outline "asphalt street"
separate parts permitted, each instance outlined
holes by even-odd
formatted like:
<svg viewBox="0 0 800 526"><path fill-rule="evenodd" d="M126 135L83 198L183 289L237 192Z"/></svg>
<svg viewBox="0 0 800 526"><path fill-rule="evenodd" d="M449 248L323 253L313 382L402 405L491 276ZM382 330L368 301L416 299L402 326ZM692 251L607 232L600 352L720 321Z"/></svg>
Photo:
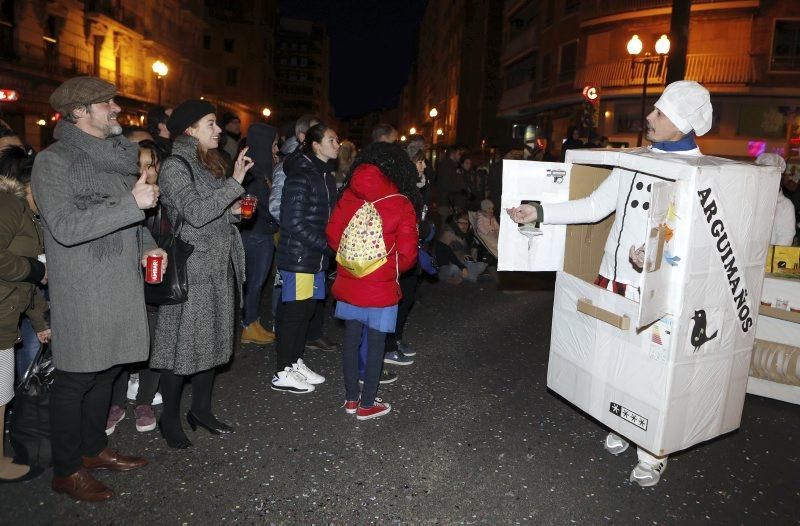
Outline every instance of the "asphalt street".
<svg viewBox="0 0 800 526"><path fill-rule="evenodd" d="M293 395L268 389L276 357L272 346L238 348L232 365L219 375L215 391L217 417L237 427L229 438L187 431L195 446L183 451L170 450L156 432L136 433L131 409L110 440L111 447L149 458L150 466L128 473L101 473L97 476L115 490L117 498L102 504L78 503L49 491L50 471L29 483L0 486L0 524L373 524L800 524L800 407L748 394L740 430L673 456L659 486L643 489L627 480L636 458L633 448L617 458L603 451L604 430L595 422L545 388L553 294L546 276L538 290L513 293L498 291L494 280L457 286L423 283L405 338L418 352L414 365L394 368L400 375L398 382L381 388L379 395L395 407L388 416L363 423L344 413L340 358L337 353L307 352L306 363L328 378L313 395ZM326 330L334 340L342 333L331 319Z"/></svg>

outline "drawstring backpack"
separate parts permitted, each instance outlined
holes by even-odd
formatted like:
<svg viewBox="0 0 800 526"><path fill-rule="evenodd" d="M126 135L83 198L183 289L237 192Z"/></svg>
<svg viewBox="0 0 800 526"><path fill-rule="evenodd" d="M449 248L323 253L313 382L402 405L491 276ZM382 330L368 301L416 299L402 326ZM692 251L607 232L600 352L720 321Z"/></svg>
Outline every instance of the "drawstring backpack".
<svg viewBox="0 0 800 526"><path fill-rule="evenodd" d="M366 200L353 215L347 225L342 235L336 257L336 262L356 277L360 278L369 275L386 263L388 253L384 241L382 220L374 204L386 198L397 196L406 197L401 194L391 194L371 202Z"/></svg>

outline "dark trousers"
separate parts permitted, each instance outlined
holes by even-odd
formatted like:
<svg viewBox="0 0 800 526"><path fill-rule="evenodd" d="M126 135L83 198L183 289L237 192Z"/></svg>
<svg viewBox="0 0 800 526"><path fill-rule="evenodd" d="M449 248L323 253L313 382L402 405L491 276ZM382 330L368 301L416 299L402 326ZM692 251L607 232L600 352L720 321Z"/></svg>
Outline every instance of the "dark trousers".
<svg viewBox="0 0 800 526"><path fill-rule="evenodd" d="M114 367L104 371L91 373L76 373L56 370L50 396L51 441L55 476L68 476L82 468L82 456L94 457L107 446L107 438L105 432L106 421L110 404L113 382L120 373L121 367Z"/></svg>
<svg viewBox="0 0 800 526"><path fill-rule="evenodd" d="M272 235L247 233L242 235L242 239L245 252L246 262L245 268L246 278L244 285L243 312L242 322L245 327L260 319L260 306L262 290L271 268L274 251L274 241Z"/></svg>
<svg viewBox="0 0 800 526"><path fill-rule="evenodd" d="M306 336L306 341L313 341L323 337L323 332L325 313L326 300L316 300L313 314L310 320Z"/></svg>
<svg viewBox="0 0 800 526"><path fill-rule="evenodd" d="M287 367L291 365L304 356L305 343L310 323L318 306L321 302L315 299L307 299L298 301L279 302L278 307L276 329L277 365L276 372L282 371Z"/></svg>
<svg viewBox="0 0 800 526"><path fill-rule="evenodd" d="M359 390L358 382L359 376L359 349L362 336L363 324L355 320L346 320L344 338L342 349L342 363L344 378L346 399L351 401L358 400ZM370 408L374 403L377 392L383 361L386 333L371 329L367 329L367 358L364 376L364 385L361 394L361 406Z"/></svg>
<svg viewBox="0 0 800 526"><path fill-rule="evenodd" d="M160 377L160 372L149 368L146 362L125 367L115 381L113 385L111 404L125 407L128 383L131 372L138 372L139 378L139 386L135 402L136 405L151 405L158 388Z"/></svg>
<svg viewBox="0 0 800 526"><path fill-rule="evenodd" d="M402 298L398 306L397 322L395 332L387 334L386 343L386 352L392 352L397 350L396 341L402 339L404 327L415 301L418 282L418 276L416 266L415 268L400 276L399 282L402 294Z"/></svg>
<svg viewBox="0 0 800 526"><path fill-rule="evenodd" d="M113 385L111 404L123 407L126 402L127 386L129 378L131 372L139 372L139 387L135 401L136 405L151 405L154 397L158 389L160 378L160 372L149 368L147 362L143 362L136 364L132 364L123 367L121 372L115 381ZM151 345L155 337L155 330L158 312L156 308L148 306L147 314L148 322L148 327Z"/></svg>
<svg viewBox="0 0 800 526"><path fill-rule="evenodd" d="M192 387L191 412L202 420L209 421L213 414L211 410L211 398L215 373L214 368L187 376L177 375L170 370L161 370L161 375L163 406L161 417L161 424L168 430L180 428L181 401L184 384L187 377L191 383Z"/></svg>

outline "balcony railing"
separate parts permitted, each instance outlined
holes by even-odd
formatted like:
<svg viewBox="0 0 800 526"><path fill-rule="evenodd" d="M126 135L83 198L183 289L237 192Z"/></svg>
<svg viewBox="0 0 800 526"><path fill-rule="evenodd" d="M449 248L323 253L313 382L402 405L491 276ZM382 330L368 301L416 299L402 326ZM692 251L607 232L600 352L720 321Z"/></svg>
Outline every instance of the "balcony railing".
<svg viewBox="0 0 800 526"><path fill-rule="evenodd" d="M513 88L508 89L503 93L498 106L499 113L510 111L517 107L522 106L532 101L535 81L532 79Z"/></svg>
<svg viewBox="0 0 800 526"><path fill-rule="evenodd" d="M643 10L663 8L671 8L672 4L672 0L601 0L593 11L589 11L585 13L583 18L593 18L612 15L620 13L641 11ZM692 5L726 2L731 0L693 0Z"/></svg>
<svg viewBox="0 0 800 526"><path fill-rule="evenodd" d="M687 65L685 78L706 84L749 84L755 79L754 59L748 55L696 54L687 56ZM587 85L592 85L602 87L622 87L640 85L644 82L644 64L635 64L632 69L630 58L613 62L588 65L578 70L574 85L576 89L580 89ZM651 65L648 75L647 84L659 84L664 82L666 74L666 68L665 64Z"/></svg>
<svg viewBox="0 0 800 526"><path fill-rule="evenodd" d="M504 46L501 58L501 62L505 64L529 51L533 51L537 47L536 30L535 24L531 24L525 31L517 35Z"/></svg>

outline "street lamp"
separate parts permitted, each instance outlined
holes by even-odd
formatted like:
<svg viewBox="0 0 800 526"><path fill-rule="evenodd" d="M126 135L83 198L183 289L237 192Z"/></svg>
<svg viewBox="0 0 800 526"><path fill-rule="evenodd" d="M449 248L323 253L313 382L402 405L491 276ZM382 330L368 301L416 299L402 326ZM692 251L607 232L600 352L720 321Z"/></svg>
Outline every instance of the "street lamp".
<svg viewBox="0 0 800 526"><path fill-rule="evenodd" d="M413 135L417 133L417 131L415 127L411 127L409 130L409 134Z"/></svg>
<svg viewBox="0 0 800 526"><path fill-rule="evenodd" d="M662 34L654 46L657 56L652 56L649 52L645 52L642 57L637 56L642 52L643 44L638 35L633 35L628 42L626 47L628 52L631 56L631 77L636 64L643 64L644 68L640 116L640 128L637 139L637 146L641 146L645 127L645 113L646 95L650 66L653 64L662 64L670 48L670 42L666 34Z"/></svg>
<svg viewBox="0 0 800 526"><path fill-rule="evenodd" d="M271 110L267 107L266 107L262 109L262 116L266 118L270 117L271 113Z"/></svg>
<svg viewBox="0 0 800 526"><path fill-rule="evenodd" d="M438 111L434 106L429 112L429 116L432 118L436 118L438 115Z"/></svg>
<svg viewBox="0 0 800 526"><path fill-rule="evenodd" d="M160 60L156 60L152 65L152 70L156 76L157 87L158 93L158 104L161 105L162 103L162 96L163 78L167 75L169 70L167 65Z"/></svg>
<svg viewBox="0 0 800 526"><path fill-rule="evenodd" d="M437 136L443 136L444 134L443 130L442 128L438 128L436 131Z"/></svg>

